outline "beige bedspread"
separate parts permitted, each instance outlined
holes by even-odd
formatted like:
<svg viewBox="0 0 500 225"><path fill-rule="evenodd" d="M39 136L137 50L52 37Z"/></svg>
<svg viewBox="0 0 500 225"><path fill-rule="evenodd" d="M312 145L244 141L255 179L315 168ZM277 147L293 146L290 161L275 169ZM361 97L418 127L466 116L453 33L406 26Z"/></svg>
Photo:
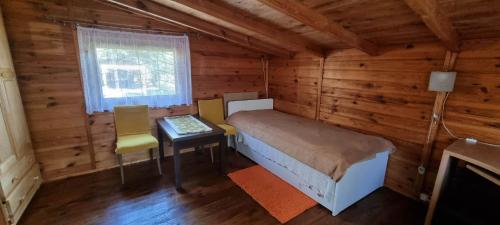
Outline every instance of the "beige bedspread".
<svg viewBox="0 0 500 225"><path fill-rule="evenodd" d="M379 137L362 134L357 132L316 121L272 110L257 110L253 111L243 111L233 114L227 119L227 123L234 126L238 129L247 133L305 164L325 174L330 176L336 181L340 180L348 168L355 163L375 157L376 153L387 151L394 151L395 147L391 142Z"/></svg>

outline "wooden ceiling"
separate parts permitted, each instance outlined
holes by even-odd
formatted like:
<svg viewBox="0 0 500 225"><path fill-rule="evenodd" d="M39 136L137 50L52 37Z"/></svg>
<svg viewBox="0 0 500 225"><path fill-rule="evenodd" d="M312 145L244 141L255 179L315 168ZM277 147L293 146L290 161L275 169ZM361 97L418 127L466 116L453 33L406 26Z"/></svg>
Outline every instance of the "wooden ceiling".
<svg viewBox="0 0 500 225"><path fill-rule="evenodd" d="M182 24L181 14L192 22L190 28L221 38L273 55L289 55L295 52L306 52L316 55L323 55L330 50L350 48L357 48L371 55L376 55L380 46L440 41L448 50L459 51L462 40L500 37L500 1L496 0L100 0L117 4L126 4L131 8L152 13L153 16L158 14ZM177 11L175 18L169 18L169 13L165 13L173 10Z"/></svg>

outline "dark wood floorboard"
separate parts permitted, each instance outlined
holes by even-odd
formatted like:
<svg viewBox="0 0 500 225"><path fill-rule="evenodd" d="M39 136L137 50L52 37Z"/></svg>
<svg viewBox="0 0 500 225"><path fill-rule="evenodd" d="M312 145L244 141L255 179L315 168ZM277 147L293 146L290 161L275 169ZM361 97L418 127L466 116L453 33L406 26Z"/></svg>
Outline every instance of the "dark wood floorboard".
<svg viewBox="0 0 500 225"><path fill-rule="evenodd" d="M126 184L121 186L119 170L113 169L97 173L67 179L44 184L36 195L19 224L24 225L88 225L92 224L121 225L172 224L201 224L205 225L254 224L264 225L281 224L252 199L226 176L220 175L212 165L208 154L199 155L188 153L183 155L183 169L185 194L177 193L174 186L173 167L172 159L168 158L162 163L164 175L159 177L154 162L148 162L127 166L125 170ZM346 225L401 224L415 225L423 223L424 209L420 204L386 188L381 188L335 217L327 210L320 206L313 207L286 224L293 225L323 224ZM254 165L251 161L242 156L236 157L231 151L227 156L226 171L233 171Z"/></svg>

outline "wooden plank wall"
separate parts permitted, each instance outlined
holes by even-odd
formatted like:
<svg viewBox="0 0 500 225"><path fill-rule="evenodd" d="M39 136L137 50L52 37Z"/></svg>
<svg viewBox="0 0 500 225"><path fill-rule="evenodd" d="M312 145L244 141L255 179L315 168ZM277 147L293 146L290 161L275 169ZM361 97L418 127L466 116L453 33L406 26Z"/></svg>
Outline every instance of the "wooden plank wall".
<svg viewBox="0 0 500 225"><path fill-rule="evenodd" d="M52 22L52 18L77 20L90 23L165 31L186 32L184 29L127 13L93 1L59 0L21 0L17 1L1 1L18 79L37 158L40 163L45 180L51 180L109 168L117 165L113 152L115 135L112 113L98 113L88 117L84 112L84 104L74 36L72 27ZM260 53L250 51L226 42L195 33L189 33L191 47L193 95L194 99L221 97L224 92L257 91L264 95L264 78ZM196 108L186 107L174 107L167 109L151 110L150 115L153 132L156 134L154 119L162 116L195 112ZM127 158L128 163L145 159L148 154L138 154Z"/></svg>
<svg viewBox="0 0 500 225"><path fill-rule="evenodd" d="M413 186L421 151L425 138L435 94L427 91L428 74L433 70L439 70L443 64L445 50L437 44L417 44L419 45L397 46L385 48L380 56L372 57L354 49L343 50L331 53L325 58L319 120L367 133L380 135L392 141L399 150L391 156L387 173L386 186L409 196L415 196ZM273 71L286 70L279 68L287 64L286 71L295 71L301 69L292 67L295 60L288 60L292 63L286 64L283 59L271 59L270 64L270 79L275 78ZM301 111L300 107L288 109L277 106L278 109L288 112ZM314 58L313 62L302 62L301 65L312 65L319 66L318 58ZM271 92L273 97L288 94L277 92ZM296 73L289 73L281 76L295 77ZM311 95L309 102L316 102L315 95ZM317 67L310 70L321 71Z"/></svg>
<svg viewBox="0 0 500 225"><path fill-rule="evenodd" d="M414 183L421 152L425 140L434 101L435 93L427 91L428 77L431 71L441 69L444 62L445 51L439 44L415 44L417 45L399 46L384 49L380 56L373 57L367 56L356 50L348 50L331 53L325 61L325 67L320 114L321 120L362 131L368 133L382 136L393 142L398 150L390 157L385 184L392 189L410 196L416 196L414 189Z"/></svg>
<svg viewBox="0 0 500 225"><path fill-rule="evenodd" d="M500 144L500 39L486 39L482 40L475 40L465 41L454 68L458 72L454 90L449 97L446 106L446 112L444 116L447 127L457 136L462 137L472 137L482 141L496 144ZM434 146L429 176L426 177L425 191L431 193L443 149L453 141L453 140L441 126Z"/></svg>
<svg viewBox="0 0 500 225"><path fill-rule="evenodd" d="M319 119L326 122L370 134L380 135L392 141L398 149L390 158L385 184L387 187L414 198L418 198L418 192L415 188L415 181L436 94L427 90L430 71L442 69L446 51L438 42L385 47L380 56L371 57L355 49L343 50L331 53L325 58L321 95ZM499 56L500 40L465 41L463 50L459 55L456 67L458 74L454 92L450 96L447 106L446 119L448 126L461 137L472 136L485 141L499 144L500 130L499 92L500 88L500 65ZM313 78L321 76L320 58L300 56L294 59L271 59L269 63L270 88L270 97L277 99L275 107L279 110L311 118L315 116L310 108L315 107L317 86ZM431 192L442 151L453 139L446 135L441 126L433 153L433 162L426 180L426 192Z"/></svg>
<svg viewBox="0 0 500 225"><path fill-rule="evenodd" d="M278 110L289 113L303 116L309 118L315 118L317 101L319 80L321 76L321 58L300 54L291 59L272 58L269 62L269 97L274 99L275 108Z"/></svg>

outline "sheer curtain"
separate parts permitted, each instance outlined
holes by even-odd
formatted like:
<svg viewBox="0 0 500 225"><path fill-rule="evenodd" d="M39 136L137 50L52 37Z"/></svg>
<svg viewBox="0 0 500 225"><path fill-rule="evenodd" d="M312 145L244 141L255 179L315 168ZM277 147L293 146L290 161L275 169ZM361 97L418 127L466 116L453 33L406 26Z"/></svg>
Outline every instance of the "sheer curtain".
<svg viewBox="0 0 500 225"><path fill-rule="evenodd" d="M191 70L190 59L189 41L187 36L176 36L107 30L83 27L78 27L77 30L86 107L87 113L111 111L115 105L127 105L146 104L150 107L165 107L173 105L192 104Z"/></svg>

